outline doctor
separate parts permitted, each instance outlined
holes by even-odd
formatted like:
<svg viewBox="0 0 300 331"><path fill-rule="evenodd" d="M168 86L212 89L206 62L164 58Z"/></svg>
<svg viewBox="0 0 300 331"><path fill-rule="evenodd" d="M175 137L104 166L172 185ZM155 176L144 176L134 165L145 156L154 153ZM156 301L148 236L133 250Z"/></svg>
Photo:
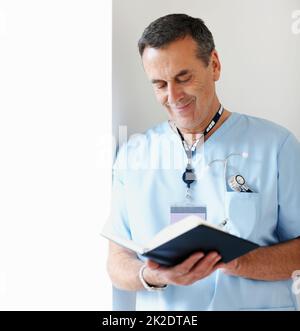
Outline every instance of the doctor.
<svg viewBox="0 0 300 331"><path fill-rule="evenodd" d="M223 218L228 231L259 244L260 248L227 264L221 263L221 256L216 252L205 253L197 252L178 265L166 268L151 261L144 261L137 255L111 242L108 260L108 271L114 285L118 288L137 292L137 309L146 310L296 310L296 299L292 291L291 274L300 268L300 217L300 144L287 129L266 120L244 115L224 109L216 95L215 82L220 78L221 66L211 33L200 19L181 14L173 14L157 19L146 28L139 42L139 49L144 69L153 87L157 99L167 112L169 120L147 131L142 139L132 138L120 151L114 168L113 203L110 227L116 234L143 244L150 240L157 232L170 223L170 206L184 200L188 186L188 196L196 204L205 205L209 221L219 225ZM169 157L164 147L166 142L172 142L174 158L185 157L180 169L162 167L164 159ZM148 165L131 167L130 161L134 159L145 163L152 157L158 158L159 166L154 169ZM199 165L194 161L199 153L204 157L208 169L200 176L196 176ZM193 173L190 184L183 180L182 174L189 166ZM242 190L237 181L233 186L232 179L239 174L238 180L245 181L249 190ZM126 169L120 165L125 155L128 161Z"/></svg>

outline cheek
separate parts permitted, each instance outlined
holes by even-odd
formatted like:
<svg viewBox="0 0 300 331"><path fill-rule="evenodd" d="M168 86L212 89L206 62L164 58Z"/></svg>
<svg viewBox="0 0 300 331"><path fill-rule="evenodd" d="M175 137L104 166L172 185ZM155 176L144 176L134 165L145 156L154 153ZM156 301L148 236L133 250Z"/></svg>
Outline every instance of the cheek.
<svg viewBox="0 0 300 331"><path fill-rule="evenodd" d="M190 85L184 88L184 94L187 96L193 96L197 98L202 99L204 91L203 85L197 84L197 82L193 82L195 83Z"/></svg>
<svg viewBox="0 0 300 331"><path fill-rule="evenodd" d="M213 85L208 82L207 85L199 87L198 88L195 92L195 94L199 103L204 103L211 99L211 98L214 94L214 92Z"/></svg>
<svg viewBox="0 0 300 331"><path fill-rule="evenodd" d="M164 104L167 102L167 98L164 93L162 93L159 91L155 91L155 95L158 102L163 105Z"/></svg>

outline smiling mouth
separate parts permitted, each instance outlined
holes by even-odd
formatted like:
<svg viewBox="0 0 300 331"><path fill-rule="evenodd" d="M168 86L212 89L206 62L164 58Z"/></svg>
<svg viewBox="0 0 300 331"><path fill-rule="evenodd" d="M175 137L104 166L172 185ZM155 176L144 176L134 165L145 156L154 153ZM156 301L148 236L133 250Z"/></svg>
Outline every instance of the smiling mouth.
<svg viewBox="0 0 300 331"><path fill-rule="evenodd" d="M186 104L182 106L178 106L174 108L176 111L180 113L184 111L188 110L188 108L194 101L194 99L191 100Z"/></svg>

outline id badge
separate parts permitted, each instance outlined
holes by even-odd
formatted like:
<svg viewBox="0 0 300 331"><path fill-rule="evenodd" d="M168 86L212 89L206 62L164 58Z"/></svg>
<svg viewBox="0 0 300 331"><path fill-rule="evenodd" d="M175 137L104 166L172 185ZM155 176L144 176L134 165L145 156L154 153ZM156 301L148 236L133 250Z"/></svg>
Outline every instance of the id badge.
<svg viewBox="0 0 300 331"><path fill-rule="evenodd" d="M207 219L207 209L205 205L178 205L174 205L170 207L170 223L173 224L179 221L188 216L193 215L198 216L205 220Z"/></svg>

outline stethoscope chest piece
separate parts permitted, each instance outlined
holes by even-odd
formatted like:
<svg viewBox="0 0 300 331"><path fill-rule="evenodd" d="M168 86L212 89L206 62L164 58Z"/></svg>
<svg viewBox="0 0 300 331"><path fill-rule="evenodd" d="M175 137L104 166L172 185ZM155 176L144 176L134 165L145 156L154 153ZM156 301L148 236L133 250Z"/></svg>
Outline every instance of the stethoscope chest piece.
<svg viewBox="0 0 300 331"><path fill-rule="evenodd" d="M239 174L237 175L231 176L228 181L228 184L233 191L238 192L253 192L248 186L243 176Z"/></svg>

